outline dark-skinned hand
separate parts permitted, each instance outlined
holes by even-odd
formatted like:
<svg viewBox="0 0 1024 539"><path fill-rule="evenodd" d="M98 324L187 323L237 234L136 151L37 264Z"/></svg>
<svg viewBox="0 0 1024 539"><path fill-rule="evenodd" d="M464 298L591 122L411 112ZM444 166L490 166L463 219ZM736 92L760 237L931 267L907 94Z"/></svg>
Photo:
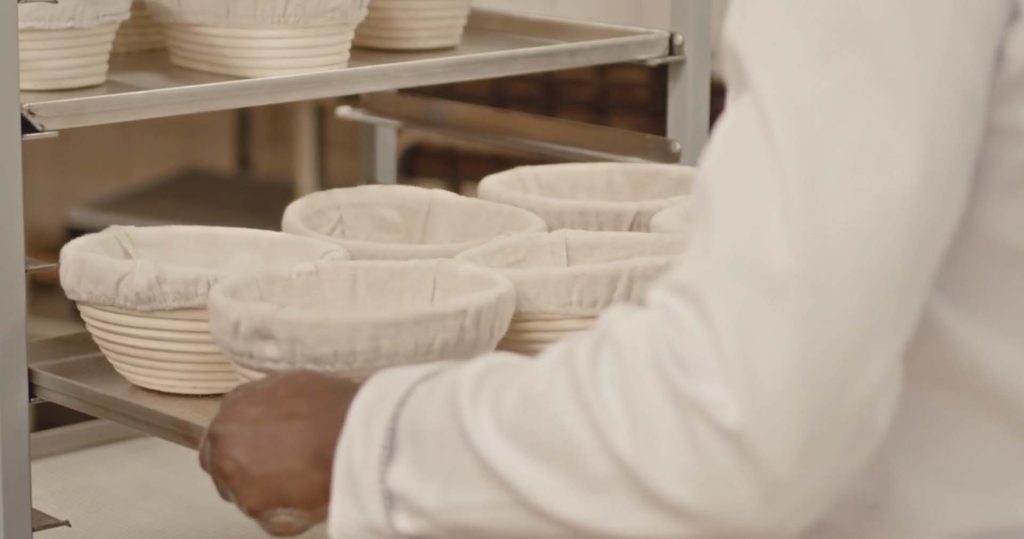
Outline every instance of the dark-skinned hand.
<svg viewBox="0 0 1024 539"><path fill-rule="evenodd" d="M358 384L323 374L297 371L270 375L266 379L242 386L225 397L219 413L210 425L200 449L200 464L212 478L221 496L239 507L245 514L258 521L269 534L293 537L326 520L329 503L333 456L348 409L358 390Z"/></svg>

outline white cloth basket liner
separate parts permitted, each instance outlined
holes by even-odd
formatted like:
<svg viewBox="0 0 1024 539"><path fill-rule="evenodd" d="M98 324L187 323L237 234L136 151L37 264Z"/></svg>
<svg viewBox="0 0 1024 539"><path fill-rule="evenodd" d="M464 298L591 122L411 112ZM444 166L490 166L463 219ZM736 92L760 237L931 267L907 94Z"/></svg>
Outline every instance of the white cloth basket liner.
<svg viewBox="0 0 1024 539"><path fill-rule="evenodd" d="M72 301L142 312L204 308L209 290L217 280L226 276L294 267L324 261L349 259L348 253L337 245L275 232L245 229L195 226L137 227L114 227L70 241L60 252L60 279L66 294Z"/></svg>
<svg viewBox="0 0 1024 539"><path fill-rule="evenodd" d="M566 229L647 232L652 217L665 208L686 201L691 189L695 173L694 168L673 165L601 163L583 163L521 167L490 176L480 181L479 192L480 198L527 209L542 217L551 230Z"/></svg>
<svg viewBox="0 0 1024 539"><path fill-rule="evenodd" d="M226 280L214 288L210 296L210 323L214 339L232 360L245 369L263 372L287 369L303 369L330 372L357 379L384 368L431 361L467 359L494 349L508 326L516 304L512 284L499 273L454 260L419 260L415 261L362 261L328 264L299 272L268 273Z"/></svg>
<svg viewBox="0 0 1024 539"><path fill-rule="evenodd" d="M466 250L498 237L517 233L546 231L546 226L540 218L524 210L461 196L450 192L407 186L361 186L314 193L291 204L286 210L283 221L283 230L289 233L334 241L343 246L357 259L411 259L450 258Z"/></svg>
<svg viewBox="0 0 1024 539"><path fill-rule="evenodd" d="M649 285L666 271L675 257L682 252L684 244L680 236L621 232L596 232L564 230L546 234L526 235L500 240L463 253L458 259L499 270L513 281L517 296L516 314L499 349L534 355L550 344L591 327L604 309L618 303L639 301Z"/></svg>
<svg viewBox="0 0 1024 539"><path fill-rule="evenodd" d="M652 218L650 224L651 232L657 233L674 234L688 234L691 228L691 219L689 202L687 201L669 207L661 211Z"/></svg>
<svg viewBox="0 0 1024 539"><path fill-rule="evenodd" d="M27 3L18 5L18 14L19 30L52 30L76 28L91 28L120 23L129 17L132 0L61 0L57 3Z"/></svg>
<svg viewBox="0 0 1024 539"><path fill-rule="evenodd" d="M149 9L158 20L170 24L183 24L230 28L299 27L338 24L348 24L354 26L366 17L368 0L159 0L147 0Z"/></svg>

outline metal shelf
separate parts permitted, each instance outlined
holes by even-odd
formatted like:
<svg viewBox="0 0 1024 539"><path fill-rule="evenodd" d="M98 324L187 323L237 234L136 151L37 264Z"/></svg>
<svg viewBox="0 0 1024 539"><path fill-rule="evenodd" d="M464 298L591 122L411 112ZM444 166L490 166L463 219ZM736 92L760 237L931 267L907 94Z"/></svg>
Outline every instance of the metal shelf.
<svg viewBox="0 0 1024 539"><path fill-rule="evenodd" d="M288 76L253 79L234 79L171 66L164 53L130 55L112 60L109 81L101 87L80 90L53 92L21 92L22 111L32 123L44 131L342 96L479 79L483 79L622 62L663 58L673 53L669 32L607 25L574 22L477 10L472 14L463 43L458 48L426 52L389 52L354 49L349 68Z"/></svg>
<svg viewBox="0 0 1024 539"><path fill-rule="evenodd" d="M34 395L57 404L121 424L140 431L191 448L198 448L206 427L215 415L220 405L220 397L184 397L158 393L133 386L115 372L86 333L35 342L29 348L30 378Z"/></svg>

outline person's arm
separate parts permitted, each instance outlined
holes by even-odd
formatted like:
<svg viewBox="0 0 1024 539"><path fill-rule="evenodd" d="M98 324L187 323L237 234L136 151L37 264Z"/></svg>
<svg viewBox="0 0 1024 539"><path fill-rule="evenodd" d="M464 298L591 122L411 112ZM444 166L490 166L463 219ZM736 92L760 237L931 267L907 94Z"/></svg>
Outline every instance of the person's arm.
<svg viewBox="0 0 1024 539"><path fill-rule="evenodd" d="M902 357L968 199L1005 27L1013 15L1011 2L947 0L782 0L734 2L727 27L730 104L702 163L692 246L670 275L651 290L644 305L618 307L604 316L596 329L553 348L533 362L501 353L462 365L417 367L382 373L363 387L348 417L335 459L330 528L332 538L637 538L780 537L805 528L832 503L878 446L900 397Z"/></svg>

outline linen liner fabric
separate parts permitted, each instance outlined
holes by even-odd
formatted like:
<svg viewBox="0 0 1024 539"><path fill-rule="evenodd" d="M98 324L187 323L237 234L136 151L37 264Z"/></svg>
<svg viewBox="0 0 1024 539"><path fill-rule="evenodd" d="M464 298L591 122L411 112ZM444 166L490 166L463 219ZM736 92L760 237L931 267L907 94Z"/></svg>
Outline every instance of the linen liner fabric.
<svg viewBox="0 0 1024 539"><path fill-rule="evenodd" d="M318 192L293 202L285 212L281 228L288 233L333 241L345 247L355 259L385 259L390 260L448 258L498 237L520 233L543 232L548 229L542 219L525 210L462 196L450 192L409 186L380 186L368 185Z"/></svg>
<svg viewBox="0 0 1024 539"><path fill-rule="evenodd" d="M61 0L57 3L30 3L18 5L18 21L20 30L54 30L76 28L90 28L120 23L129 17L132 0Z"/></svg>
<svg viewBox="0 0 1024 539"><path fill-rule="evenodd" d="M71 241L60 252L60 281L68 298L77 302L143 312L204 308L210 288L220 279L231 275L290 268L322 261L346 260L351 257L344 249L334 244L267 231L246 229L192 226L146 227L142 228L114 226L101 232L84 236Z"/></svg>
<svg viewBox="0 0 1024 539"><path fill-rule="evenodd" d="M361 377L384 368L432 361L468 359L493 350L506 330L516 307L513 285L499 273L455 260L417 260L413 261L362 261L320 264L302 271L266 273L225 280L211 291L209 303L211 332L215 340L231 359L244 368L260 371L301 368Z"/></svg>
<svg viewBox="0 0 1024 539"><path fill-rule="evenodd" d="M336 24L357 24L365 18L369 0L156 0L146 0L151 13L162 22L174 24L187 24L220 27L312 26Z"/></svg>
<svg viewBox="0 0 1024 539"><path fill-rule="evenodd" d="M551 230L567 229L648 232L652 216L664 209L688 199L695 175L694 168L675 165L602 163L582 163L520 167L484 178L479 185L479 198L527 209L542 217Z"/></svg>
<svg viewBox="0 0 1024 539"><path fill-rule="evenodd" d="M545 234L533 234L501 239L463 253L458 259L498 270L513 281L517 296L517 312L515 324L521 324L526 331L548 329L557 318L548 315L574 319L598 316L605 309L614 303L638 301L650 283L667 270L674 258L683 252L684 241L680 236L644 233L562 230Z"/></svg>
<svg viewBox="0 0 1024 539"><path fill-rule="evenodd" d="M655 233L676 234L687 234L690 230L690 207L688 201L684 201L661 211L652 218L650 224L650 231Z"/></svg>

